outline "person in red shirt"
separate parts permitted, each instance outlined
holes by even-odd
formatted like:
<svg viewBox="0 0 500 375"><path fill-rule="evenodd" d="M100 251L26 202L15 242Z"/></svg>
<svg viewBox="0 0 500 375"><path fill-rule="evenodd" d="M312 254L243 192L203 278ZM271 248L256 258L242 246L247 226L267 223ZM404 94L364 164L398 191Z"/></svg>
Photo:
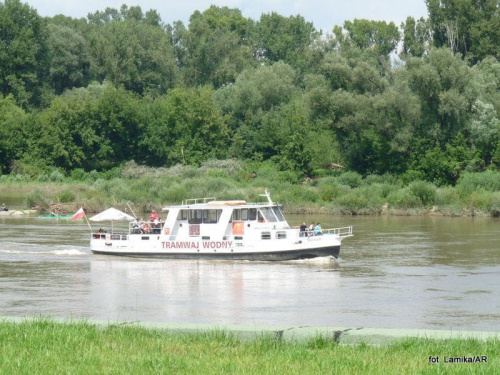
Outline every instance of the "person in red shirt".
<svg viewBox="0 0 500 375"><path fill-rule="evenodd" d="M151 210L153 211L150 214L150 222L153 223L158 219L158 215L155 210Z"/></svg>

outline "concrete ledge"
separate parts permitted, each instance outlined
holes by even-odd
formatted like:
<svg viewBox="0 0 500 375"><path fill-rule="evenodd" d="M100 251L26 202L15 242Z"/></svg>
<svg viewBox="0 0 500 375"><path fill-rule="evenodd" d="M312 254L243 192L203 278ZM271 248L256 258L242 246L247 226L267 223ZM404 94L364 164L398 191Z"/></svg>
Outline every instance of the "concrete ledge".
<svg viewBox="0 0 500 375"><path fill-rule="evenodd" d="M66 319L47 317L10 317L0 317L0 322L11 323L19 323L47 319L60 323L70 323L85 322L103 327L116 326L129 326L142 327L148 329L160 329L179 334L186 333L196 333L220 331L226 331L242 339L252 339L262 337L272 337L279 340L290 341L296 340L301 341L315 338L319 336L341 344L355 344L364 343L372 345L381 345L410 338L433 339L437 340L456 339L474 339L482 341L500 339L499 332L440 330L366 328L360 327L353 328L345 327L282 326L232 325L185 323L146 322L138 321L110 321L79 319Z"/></svg>

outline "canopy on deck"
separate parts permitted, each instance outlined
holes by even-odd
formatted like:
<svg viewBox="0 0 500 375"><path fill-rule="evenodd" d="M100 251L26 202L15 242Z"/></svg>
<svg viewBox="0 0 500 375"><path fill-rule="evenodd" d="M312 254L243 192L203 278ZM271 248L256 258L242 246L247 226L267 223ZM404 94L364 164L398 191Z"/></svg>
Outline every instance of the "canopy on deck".
<svg viewBox="0 0 500 375"><path fill-rule="evenodd" d="M133 221L134 219L135 218L117 209L111 207L111 208L108 209L88 219L91 221L101 222L104 221Z"/></svg>

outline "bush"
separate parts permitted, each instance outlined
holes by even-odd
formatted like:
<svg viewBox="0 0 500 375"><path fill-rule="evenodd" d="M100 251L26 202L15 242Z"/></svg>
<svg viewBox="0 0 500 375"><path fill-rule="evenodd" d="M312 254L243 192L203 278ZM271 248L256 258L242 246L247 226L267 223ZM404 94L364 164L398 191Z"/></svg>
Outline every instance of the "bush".
<svg viewBox="0 0 500 375"><path fill-rule="evenodd" d="M399 180L405 185L407 185L414 181L420 180L424 180L425 178L425 173L421 172L422 171L411 170L407 170L407 171L399 176Z"/></svg>
<svg viewBox="0 0 500 375"><path fill-rule="evenodd" d="M57 198L59 202L63 203L72 202L76 201L76 196L74 192L70 190L66 189L65 189L57 195Z"/></svg>
<svg viewBox="0 0 500 375"><path fill-rule="evenodd" d="M243 170L243 164L241 161L234 159L219 160L215 159L204 161L200 169L202 171L218 170L225 171L227 175L233 175Z"/></svg>
<svg viewBox="0 0 500 375"><path fill-rule="evenodd" d="M58 170L55 170L51 172L49 176L50 181L55 182L61 182L64 178L64 174Z"/></svg>
<svg viewBox="0 0 500 375"><path fill-rule="evenodd" d="M422 181L415 181L410 184L408 188L411 193L417 198L418 198L422 205L425 206L433 205L435 203L436 191L436 187L432 184Z"/></svg>
<svg viewBox="0 0 500 375"><path fill-rule="evenodd" d="M463 173L459 179L457 186L458 191L462 197L465 197L480 189L493 192L500 191L500 172L499 172L489 170L484 172L478 173Z"/></svg>
<svg viewBox="0 0 500 375"><path fill-rule="evenodd" d="M341 209L341 213L346 214L351 214L356 215L367 209L368 205L367 199L363 196L358 195L352 192L348 194L343 196L338 200L338 204L340 205Z"/></svg>
<svg viewBox="0 0 500 375"><path fill-rule="evenodd" d="M473 192L469 197L467 201L469 208L473 210L478 210L485 211L489 212L493 206L493 193L485 191L483 188L479 191Z"/></svg>
<svg viewBox="0 0 500 375"><path fill-rule="evenodd" d="M361 175L355 172L345 172L338 177L337 180L341 185L346 185L352 188L356 188L362 185L363 180Z"/></svg>
<svg viewBox="0 0 500 375"><path fill-rule="evenodd" d="M349 186L344 185L340 185L336 183L332 183L334 184L323 184L319 186L319 195L321 199L321 200L326 201L326 202L331 201L343 195L348 193L350 190Z"/></svg>
<svg viewBox="0 0 500 375"><path fill-rule="evenodd" d="M302 178L300 174L294 171L289 170L287 171L281 171L277 172L275 177L277 181L282 182L287 182L293 184L297 184L301 182Z"/></svg>
<svg viewBox="0 0 500 375"><path fill-rule="evenodd" d="M456 189L449 187L445 187L447 188L443 188L436 190L436 196L435 201L437 205L454 205L461 200L460 199Z"/></svg>
<svg viewBox="0 0 500 375"><path fill-rule="evenodd" d="M389 174L386 174L382 175L370 175L366 176L364 180L363 179L364 184L368 185L381 184L398 185L398 180L396 176Z"/></svg>
<svg viewBox="0 0 500 375"><path fill-rule="evenodd" d="M393 192L388 195L387 199L390 204L396 207L403 208L413 208L421 206L421 202L408 188L404 188Z"/></svg>
<svg viewBox="0 0 500 375"><path fill-rule="evenodd" d="M73 181L85 181L88 175L87 174L84 169L80 168L79 168L72 170L70 174L70 179Z"/></svg>
<svg viewBox="0 0 500 375"><path fill-rule="evenodd" d="M33 208L37 207L42 210L47 210L50 206L50 201L41 190L34 190L27 195L26 200L26 206L30 208Z"/></svg>

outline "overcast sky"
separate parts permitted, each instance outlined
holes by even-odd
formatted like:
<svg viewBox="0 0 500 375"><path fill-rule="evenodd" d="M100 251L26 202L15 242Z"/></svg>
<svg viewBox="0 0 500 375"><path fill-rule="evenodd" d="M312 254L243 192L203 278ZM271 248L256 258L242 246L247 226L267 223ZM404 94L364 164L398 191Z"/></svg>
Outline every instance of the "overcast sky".
<svg viewBox="0 0 500 375"><path fill-rule="evenodd" d="M60 14L77 18L86 17L88 13L104 10L108 7L119 9L121 5L125 3L130 7L139 5L144 13L148 10L153 9L157 10L164 22L169 23L180 19L187 26L190 15L196 10L204 11L212 5L223 6L240 9L245 17L258 20L262 13L276 12L281 15L286 16L301 14L307 21L314 23L315 28L330 32L335 25L342 25L347 20L362 19L390 21L395 22L397 26L409 16L416 18L427 17L427 11L424 0L293 0L289 1L281 0L172 0L163 1L149 0L21 0L36 9L41 16L52 16Z"/></svg>

